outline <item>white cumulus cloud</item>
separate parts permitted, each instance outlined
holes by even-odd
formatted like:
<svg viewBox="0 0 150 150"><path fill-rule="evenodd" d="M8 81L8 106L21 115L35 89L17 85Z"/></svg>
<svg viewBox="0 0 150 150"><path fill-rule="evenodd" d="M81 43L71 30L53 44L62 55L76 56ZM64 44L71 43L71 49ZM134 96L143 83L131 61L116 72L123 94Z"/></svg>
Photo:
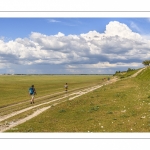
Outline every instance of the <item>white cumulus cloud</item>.
<svg viewBox="0 0 150 150"><path fill-rule="evenodd" d="M23 39L22 38L18 38L12 41L4 42L4 40L0 38L0 55L1 59L0 64L0 68L5 68L6 64L11 67L11 64L25 65L29 66L34 65L38 65L38 71L42 72L43 66L54 65L61 65L68 73L76 70L79 74L80 71L83 72L83 68L98 68L97 72L101 72L100 69L105 68L111 68L140 67L144 59L148 59L150 56L150 41L142 36L138 33L134 32L125 24L115 21L113 21L106 25L106 30L102 33L98 32L94 30L87 33L82 34L78 35L66 35L60 31L55 35L47 35L40 33L35 32L31 32L30 36ZM133 23L131 27L136 27ZM55 22L55 19L50 21Z"/></svg>

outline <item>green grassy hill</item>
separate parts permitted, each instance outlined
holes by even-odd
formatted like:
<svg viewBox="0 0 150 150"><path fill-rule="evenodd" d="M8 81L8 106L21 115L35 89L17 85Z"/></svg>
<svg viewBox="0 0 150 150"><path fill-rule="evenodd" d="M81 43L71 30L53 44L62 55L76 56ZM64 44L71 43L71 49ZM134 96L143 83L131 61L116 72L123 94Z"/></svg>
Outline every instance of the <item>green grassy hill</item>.
<svg viewBox="0 0 150 150"><path fill-rule="evenodd" d="M149 81L150 73L150 68L146 68L145 70L140 73L137 77L131 78L125 78L129 76L129 72L124 73L123 80L119 80L116 82L102 87L94 91L77 98L71 101L68 101L55 106L46 111L45 112L21 125L17 126L15 131L11 130L7 132L150 132L150 79ZM139 70L134 70L135 72ZM130 73L130 75L134 72Z"/></svg>
<svg viewBox="0 0 150 150"><path fill-rule="evenodd" d="M118 79L126 78L131 76L140 70L141 69L138 69L134 70L129 70L121 72L116 72L114 75L114 76L120 78Z"/></svg>
<svg viewBox="0 0 150 150"><path fill-rule="evenodd" d="M150 67L145 68L141 73L139 73L137 77L138 79L143 81L144 80L150 80Z"/></svg>

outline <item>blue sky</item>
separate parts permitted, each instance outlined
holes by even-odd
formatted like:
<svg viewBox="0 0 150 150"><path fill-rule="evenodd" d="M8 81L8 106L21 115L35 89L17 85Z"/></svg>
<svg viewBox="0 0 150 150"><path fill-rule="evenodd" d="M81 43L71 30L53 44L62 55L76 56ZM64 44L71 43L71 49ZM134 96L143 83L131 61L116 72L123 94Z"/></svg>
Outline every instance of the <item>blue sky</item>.
<svg viewBox="0 0 150 150"><path fill-rule="evenodd" d="M139 33L142 34L146 34L150 33L149 27L150 21L150 19L146 18L0 18L0 35L6 37L13 39L20 37L20 38L24 38L29 36L31 32L39 32L43 34L52 35L59 33L57 32L61 32L66 35L70 34L74 34L78 35L84 33L95 30L98 32L104 32L107 24L111 21L119 21L120 23L124 23L134 31ZM136 26L132 26L132 23L136 24L134 25Z"/></svg>
<svg viewBox="0 0 150 150"><path fill-rule="evenodd" d="M150 18L88 18L73 18L65 17L63 18L0 18L0 73L22 73L29 74L33 73L40 74L112 74L119 70L123 71L129 68L135 69L138 68L143 67L142 62L143 60L150 59Z"/></svg>

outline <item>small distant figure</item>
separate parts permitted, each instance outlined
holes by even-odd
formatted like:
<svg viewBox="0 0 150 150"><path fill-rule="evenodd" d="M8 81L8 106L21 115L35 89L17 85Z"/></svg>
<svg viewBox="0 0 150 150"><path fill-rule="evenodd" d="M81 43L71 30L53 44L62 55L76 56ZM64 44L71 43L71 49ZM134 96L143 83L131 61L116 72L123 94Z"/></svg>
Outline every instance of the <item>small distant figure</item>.
<svg viewBox="0 0 150 150"><path fill-rule="evenodd" d="M64 86L66 93L68 90L68 85L67 82Z"/></svg>
<svg viewBox="0 0 150 150"><path fill-rule="evenodd" d="M108 78L108 82L110 80L109 76Z"/></svg>
<svg viewBox="0 0 150 150"><path fill-rule="evenodd" d="M36 94L37 94L35 89L33 84L29 89L29 94L31 97L31 102L29 103L33 104L34 102L35 93Z"/></svg>

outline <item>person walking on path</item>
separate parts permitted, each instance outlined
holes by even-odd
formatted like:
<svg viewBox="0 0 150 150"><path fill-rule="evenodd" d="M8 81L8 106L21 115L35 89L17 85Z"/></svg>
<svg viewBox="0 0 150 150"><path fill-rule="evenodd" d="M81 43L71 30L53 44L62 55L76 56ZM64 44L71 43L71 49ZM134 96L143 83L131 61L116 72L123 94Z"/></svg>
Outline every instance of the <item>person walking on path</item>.
<svg viewBox="0 0 150 150"><path fill-rule="evenodd" d="M31 104L35 102L34 101L35 94L37 94L35 89L33 84L29 89L29 94L31 97L31 101L30 99L31 103L30 101Z"/></svg>
<svg viewBox="0 0 150 150"><path fill-rule="evenodd" d="M68 90L68 85L67 82L64 86L66 93Z"/></svg>

